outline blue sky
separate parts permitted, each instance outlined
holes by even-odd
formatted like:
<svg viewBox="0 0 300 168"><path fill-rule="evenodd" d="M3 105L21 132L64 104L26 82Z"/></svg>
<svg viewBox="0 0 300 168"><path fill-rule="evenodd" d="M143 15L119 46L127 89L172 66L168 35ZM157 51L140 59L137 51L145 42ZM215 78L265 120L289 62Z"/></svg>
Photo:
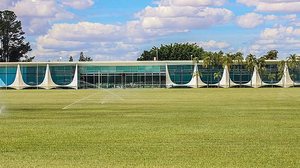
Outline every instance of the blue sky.
<svg viewBox="0 0 300 168"><path fill-rule="evenodd" d="M14 11L23 24L23 28L31 45L33 50L29 55L35 55L37 61L54 61L60 58L67 60L69 56L78 57L81 51L99 61L104 60L135 60L143 51L162 44L186 42L196 43L207 50L233 52L241 51L246 55L250 53L260 56L270 50L275 49L279 50L280 58L284 59L290 54L300 54L300 22L299 18L300 6L300 1L295 0L192 0L0 0L0 10L8 9Z"/></svg>

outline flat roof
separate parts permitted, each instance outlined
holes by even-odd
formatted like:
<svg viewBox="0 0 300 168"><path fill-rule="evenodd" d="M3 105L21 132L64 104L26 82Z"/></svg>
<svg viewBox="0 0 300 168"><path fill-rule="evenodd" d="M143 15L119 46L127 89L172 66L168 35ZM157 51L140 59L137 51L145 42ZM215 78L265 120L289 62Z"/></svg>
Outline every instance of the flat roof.
<svg viewBox="0 0 300 168"><path fill-rule="evenodd" d="M193 61L189 60L184 60L186 61L97 61L79 62L80 61L74 62L0 62L0 66L3 65L18 65L16 64L25 65L35 65L40 64L45 65L43 64L56 65L77 65L98 66L100 65L105 66L126 66L145 65L189 65L193 64ZM267 63L277 63L281 61L282 60L266 60ZM203 64L203 60L199 60L199 64Z"/></svg>

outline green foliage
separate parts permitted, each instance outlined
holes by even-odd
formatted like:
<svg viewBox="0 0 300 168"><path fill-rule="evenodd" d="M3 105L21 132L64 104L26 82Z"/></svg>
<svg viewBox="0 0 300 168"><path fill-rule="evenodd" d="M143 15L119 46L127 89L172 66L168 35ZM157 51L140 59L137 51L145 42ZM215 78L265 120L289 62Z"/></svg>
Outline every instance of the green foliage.
<svg viewBox="0 0 300 168"><path fill-rule="evenodd" d="M267 60L277 60L278 58L278 51L276 50L271 50L269 51L268 51L266 55L262 56Z"/></svg>
<svg viewBox="0 0 300 168"><path fill-rule="evenodd" d="M69 58L69 62L73 62L73 57L71 55Z"/></svg>
<svg viewBox="0 0 300 168"><path fill-rule="evenodd" d="M196 57L200 59L203 59L203 55L205 54L205 51L196 44L194 42L193 44L187 43L182 44L180 43L174 43L176 44L162 45L158 48L159 47L151 47L153 48L149 51L144 51L141 55L137 60L140 61L150 61L154 60L154 57L157 57L157 60L161 60L159 61L166 60L190 60Z"/></svg>
<svg viewBox="0 0 300 168"><path fill-rule="evenodd" d="M295 54L291 54L287 59L287 63L290 69L294 70L296 67L297 69L297 67L300 63L300 57Z"/></svg>
<svg viewBox="0 0 300 168"><path fill-rule="evenodd" d="M256 57L255 55L251 54L250 54L246 57L245 61L246 59L246 66L249 71L253 71L255 67L257 62Z"/></svg>
<svg viewBox="0 0 300 168"><path fill-rule="evenodd" d="M243 89L234 88L230 89L144 89L86 90L38 90L0 91L1 99L1 104L5 104L6 108L0 115L0 163L2 168L33 167L149 167L201 167L206 168L229 167L248 168L252 167L265 168L279 168L298 167L300 154L299 145L300 100L300 88L283 89L279 88L253 89ZM64 106L74 103L68 110L62 110ZM117 96L121 96L124 100L120 100Z"/></svg>
<svg viewBox="0 0 300 168"><path fill-rule="evenodd" d="M0 48L0 62L6 62L4 61L12 62L25 61L30 62L35 58L33 57L29 57L25 54L29 51L31 51L31 48L29 42L26 43L24 40L25 40L24 34L25 34L22 30L21 21L17 20L17 17L14 12L6 10L4 11L0 11L0 36L2 48Z"/></svg>
<svg viewBox="0 0 300 168"><path fill-rule="evenodd" d="M257 59L255 55L251 54L250 54L246 57L245 61L246 59L246 66L249 71L253 71L256 66L259 73L263 73L265 70L266 63L266 59L265 57L261 57Z"/></svg>
<svg viewBox="0 0 300 168"><path fill-rule="evenodd" d="M30 57L27 55L25 55L23 59L22 57L20 61L23 62L32 62L35 57L36 56Z"/></svg>
<svg viewBox="0 0 300 168"><path fill-rule="evenodd" d="M80 52L80 54L79 61L82 62L92 61L94 60L90 57L86 56L85 57L83 52L82 52Z"/></svg>
<svg viewBox="0 0 300 168"><path fill-rule="evenodd" d="M278 75L277 76L279 80L283 77L284 73L284 69L285 67L286 61L283 60L279 62L277 66L278 66Z"/></svg>

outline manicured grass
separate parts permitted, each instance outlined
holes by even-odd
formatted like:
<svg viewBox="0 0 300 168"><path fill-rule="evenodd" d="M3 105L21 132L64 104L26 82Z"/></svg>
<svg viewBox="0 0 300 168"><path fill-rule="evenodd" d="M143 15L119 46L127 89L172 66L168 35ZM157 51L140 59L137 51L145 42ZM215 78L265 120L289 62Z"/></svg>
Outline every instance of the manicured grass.
<svg viewBox="0 0 300 168"><path fill-rule="evenodd" d="M300 167L300 88L283 89L279 88L269 89L263 89L139 89L117 90L44 90L0 91L0 106L5 106L0 115L0 167L158 167L279 167Z"/></svg>

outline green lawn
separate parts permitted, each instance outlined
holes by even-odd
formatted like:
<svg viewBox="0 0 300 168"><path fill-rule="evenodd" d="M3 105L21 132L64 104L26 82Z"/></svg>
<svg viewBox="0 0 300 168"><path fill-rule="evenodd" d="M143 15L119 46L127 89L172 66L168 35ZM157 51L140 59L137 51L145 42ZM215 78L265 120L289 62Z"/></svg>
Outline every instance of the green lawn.
<svg viewBox="0 0 300 168"><path fill-rule="evenodd" d="M279 88L270 89L264 88L262 89L148 89L106 90L44 90L0 91L0 104L1 108L0 121L0 167L133 167L235 167L239 168L250 167L276 167L280 168L293 167L300 167L300 88L285 89Z"/></svg>

